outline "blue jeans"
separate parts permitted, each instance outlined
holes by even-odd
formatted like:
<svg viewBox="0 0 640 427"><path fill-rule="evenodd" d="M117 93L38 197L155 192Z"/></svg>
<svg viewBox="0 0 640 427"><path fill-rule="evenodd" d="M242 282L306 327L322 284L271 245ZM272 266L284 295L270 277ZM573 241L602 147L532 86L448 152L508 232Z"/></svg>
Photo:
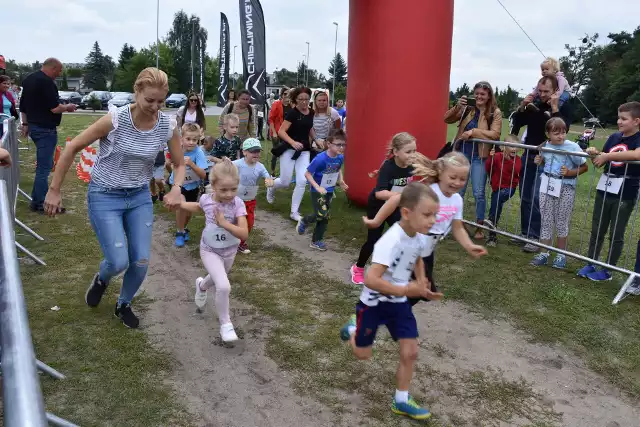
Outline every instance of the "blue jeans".
<svg viewBox="0 0 640 427"><path fill-rule="evenodd" d="M148 267L152 237L153 211L153 206L148 186L131 189L109 189L90 183L88 190L88 210L91 223L100 244L104 257L100 265L99 275L101 280L107 283L115 276L126 270L117 304L130 303L145 278Z"/></svg>
<svg viewBox="0 0 640 427"><path fill-rule="evenodd" d="M488 220L492 221L493 225L497 227L502 212L503 206L515 193L516 189L514 188L504 188L492 192L489 215ZM489 235L496 235L493 232Z"/></svg>
<svg viewBox="0 0 640 427"><path fill-rule="evenodd" d="M470 153L464 152L471 165L469 179L459 193L463 199L467 188L468 182L471 181L474 200L475 198L476 214L476 220L479 222L484 221L486 208L485 189L487 175L485 167L485 159L475 156L472 157Z"/></svg>
<svg viewBox="0 0 640 427"><path fill-rule="evenodd" d="M522 168L520 176L519 187L521 202L521 234L532 239L539 239L540 234L541 218L539 203L540 176L543 170L534 164L533 157L527 158L526 153L521 156Z"/></svg>
<svg viewBox="0 0 640 427"><path fill-rule="evenodd" d="M39 209L43 207L44 202L48 189L48 178L54 163L54 155L57 142L57 131L54 127L53 129L40 127L36 125L29 125L29 135L34 142L36 147L36 159L37 163L35 176L31 198L32 198L31 207L35 209Z"/></svg>

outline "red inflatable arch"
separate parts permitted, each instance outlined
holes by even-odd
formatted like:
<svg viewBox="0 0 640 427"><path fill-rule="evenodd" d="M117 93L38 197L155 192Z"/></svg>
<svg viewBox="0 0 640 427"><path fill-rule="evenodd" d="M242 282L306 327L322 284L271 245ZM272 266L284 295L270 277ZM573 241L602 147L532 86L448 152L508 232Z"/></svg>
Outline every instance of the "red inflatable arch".
<svg viewBox="0 0 640 427"><path fill-rule="evenodd" d="M368 172L377 169L383 159L386 147L392 135L405 130L418 139L418 151L430 157L435 157L446 140L446 126L442 120L448 104L453 22L453 0L351 0L349 15L349 57L348 112L347 125L349 140L346 151L345 180L350 186L348 196L355 203L361 205L366 204L368 194L376 183L368 176Z"/></svg>

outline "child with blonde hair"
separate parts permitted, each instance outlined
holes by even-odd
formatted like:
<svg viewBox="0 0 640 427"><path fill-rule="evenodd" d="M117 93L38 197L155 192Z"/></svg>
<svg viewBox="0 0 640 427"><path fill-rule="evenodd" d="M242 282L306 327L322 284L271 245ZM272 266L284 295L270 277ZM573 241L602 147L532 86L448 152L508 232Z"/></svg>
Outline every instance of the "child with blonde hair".
<svg viewBox="0 0 640 427"><path fill-rule="evenodd" d="M400 194L411 179L413 169L411 165L416 151L416 139L408 133L402 132L393 136L384 160L379 170L373 172L370 177L377 176L377 182L368 199L367 218L374 218L378 211L390 197L396 194ZM357 262L350 268L352 283L357 284L364 284L364 268L373 251L375 243L380 239L384 230L384 223L376 228L369 230L366 241L361 248ZM400 216L399 212L396 208L392 215L388 216L385 222L390 226L399 220Z"/></svg>
<svg viewBox="0 0 640 427"><path fill-rule="evenodd" d="M560 94L558 107L560 107L571 98L571 87L560 68L560 62L555 58L551 57L547 57L540 65L542 76L555 76L558 83L557 93ZM521 108L531 109L535 111L539 109L537 104L541 103L537 85L534 90L530 95L533 97L533 102L525 105Z"/></svg>
<svg viewBox="0 0 640 427"><path fill-rule="evenodd" d="M241 240L246 240L248 236L247 214L244 202L237 195L240 179L237 167L227 158L212 168L209 178L210 184L207 188L207 192L201 196L199 202L182 202L181 209L194 213L202 211L205 216L205 227L202 234L200 246L200 256L208 274L205 278L198 277L195 282L195 303L200 312L205 305L207 298L207 291L212 286L216 287L215 304L220 326L220 334L224 342L230 342L238 339L230 318L229 305L230 284L228 274L232 266Z"/></svg>

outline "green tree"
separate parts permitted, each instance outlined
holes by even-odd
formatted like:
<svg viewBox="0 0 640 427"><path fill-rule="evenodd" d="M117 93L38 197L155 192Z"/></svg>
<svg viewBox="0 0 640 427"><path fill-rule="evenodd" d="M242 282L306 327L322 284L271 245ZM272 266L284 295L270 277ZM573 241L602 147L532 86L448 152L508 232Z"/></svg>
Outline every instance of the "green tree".
<svg viewBox="0 0 640 427"><path fill-rule="evenodd" d="M205 87L205 93L204 95L206 99L212 99L217 101L217 94L219 83L220 78L218 56L212 58L207 55L204 62L205 66L205 75L204 79Z"/></svg>
<svg viewBox="0 0 640 427"><path fill-rule="evenodd" d="M290 71L285 68L282 68L274 73L275 80L275 84L290 87L294 87L298 84L297 78L298 74L294 71Z"/></svg>
<svg viewBox="0 0 640 427"><path fill-rule="evenodd" d="M117 69L124 69L129 62L136 54L136 49L131 45L125 43L121 49L118 60Z"/></svg>
<svg viewBox="0 0 640 427"><path fill-rule="evenodd" d="M97 40L94 44L92 49L85 60L86 63L84 80L85 86L94 90L107 90L107 80L109 73L109 66L101 50Z"/></svg>
<svg viewBox="0 0 640 427"><path fill-rule="evenodd" d="M133 91L133 86L138 75L143 69L156 65L156 46L153 44L146 48L142 49L128 60L124 68L117 67L115 74L115 78L113 88L114 91ZM174 65L174 59L172 55L172 51L166 44L161 42L159 46L159 67L169 76L169 89L173 92L181 92L178 81L175 76Z"/></svg>
<svg viewBox="0 0 640 427"><path fill-rule="evenodd" d="M301 62L298 67L297 77L299 87L305 85L312 88L322 87L326 87L326 80L325 76L314 69L308 68L305 63Z"/></svg>
<svg viewBox="0 0 640 427"><path fill-rule="evenodd" d="M67 72L65 71L64 70L62 74L61 89L64 91L69 90L67 76Z"/></svg>
<svg viewBox="0 0 640 427"><path fill-rule="evenodd" d="M347 95L346 91L346 87L342 84L338 84L337 82L335 92L335 99L336 101L342 99L342 100L346 100L346 95Z"/></svg>
<svg viewBox="0 0 640 427"><path fill-rule="evenodd" d="M467 94L467 96L471 94L471 90L469 86L465 83L463 83L463 85L457 88L454 92L454 97L456 100L462 96Z"/></svg>
<svg viewBox="0 0 640 427"><path fill-rule="evenodd" d="M330 83L332 83L335 74L335 79L336 85L339 83L345 86L347 85L347 66L346 62L339 51L331 62L328 70Z"/></svg>
<svg viewBox="0 0 640 427"><path fill-rule="evenodd" d="M206 52L208 32L200 26L200 18L195 15L188 16L182 9L175 14L172 26L165 41L172 51L175 74L180 92L186 92L190 89L194 89L199 88L200 74L201 73L199 52ZM192 74L193 76L194 88L191 88L191 84Z"/></svg>
<svg viewBox="0 0 640 427"><path fill-rule="evenodd" d="M600 34L596 33L592 35L587 35L581 39L580 45L574 45L564 44L568 54L560 58L560 65L575 94L579 93L588 82L591 58Z"/></svg>

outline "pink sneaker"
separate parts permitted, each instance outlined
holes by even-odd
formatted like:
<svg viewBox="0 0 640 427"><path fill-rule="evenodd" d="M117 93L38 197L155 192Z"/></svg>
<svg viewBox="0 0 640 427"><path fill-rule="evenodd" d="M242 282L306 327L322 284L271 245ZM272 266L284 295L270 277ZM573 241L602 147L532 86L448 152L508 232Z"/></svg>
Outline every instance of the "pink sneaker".
<svg viewBox="0 0 640 427"><path fill-rule="evenodd" d="M361 268L354 264L350 268L352 284L353 283L357 285L363 285L364 283L364 275L365 269Z"/></svg>

